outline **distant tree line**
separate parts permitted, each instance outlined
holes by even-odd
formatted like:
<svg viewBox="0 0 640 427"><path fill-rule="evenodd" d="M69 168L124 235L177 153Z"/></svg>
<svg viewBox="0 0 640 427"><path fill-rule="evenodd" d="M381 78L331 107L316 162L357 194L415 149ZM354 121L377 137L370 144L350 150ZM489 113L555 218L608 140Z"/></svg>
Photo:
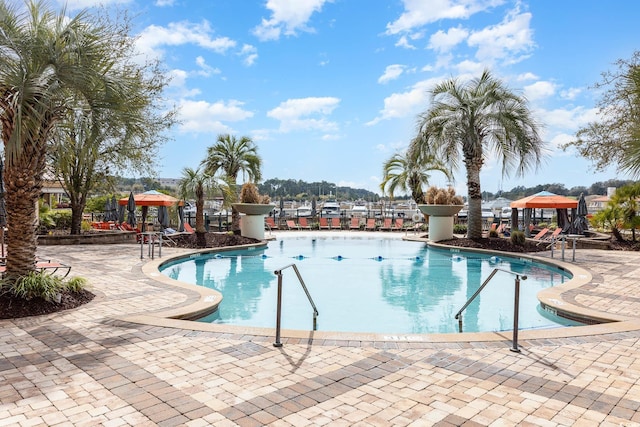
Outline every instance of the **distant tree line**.
<svg viewBox="0 0 640 427"><path fill-rule="evenodd" d="M535 194L541 191L547 191L555 194L572 197L578 197L581 193L585 195L606 195L608 187L618 188L636 182L629 180L618 180L612 179L606 181L593 183L590 187L582 186L576 186L568 189L562 184L558 183L544 184L531 187L518 186L508 191L500 191L496 193L483 193L483 200L490 200L499 197L504 197L513 200L515 200Z"/></svg>
<svg viewBox="0 0 640 427"><path fill-rule="evenodd" d="M272 178L258 185L261 194L268 194L274 200L279 199L281 197L287 200L292 200L303 201L315 198L319 200L331 197L341 200L354 200L379 201L380 195L364 189L356 189L344 186L337 186L336 184L325 181L317 182L308 182L300 180Z"/></svg>

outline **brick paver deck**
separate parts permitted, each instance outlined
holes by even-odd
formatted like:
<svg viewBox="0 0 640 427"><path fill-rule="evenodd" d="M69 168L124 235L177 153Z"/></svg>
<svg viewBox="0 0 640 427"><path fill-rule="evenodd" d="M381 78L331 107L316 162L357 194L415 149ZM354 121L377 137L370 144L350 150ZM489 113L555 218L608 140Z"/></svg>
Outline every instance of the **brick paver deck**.
<svg viewBox="0 0 640 427"><path fill-rule="evenodd" d="M0 321L0 426L156 426L262 426L319 426L532 425L539 426L578 425L640 426L640 280L640 254L578 249L575 262L593 275L591 282L562 294L568 303L624 317L629 321L583 328L576 336L551 330L540 335L523 336L520 353L510 352L510 333L497 340L431 340L427 335L421 341L362 340L352 337L315 338L314 334L287 338L283 348L272 347L273 337L238 330L181 328L182 322L131 322L132 316L172 309L198 301L199 294L144 275L138 247L131 245L40 247L40 255L72 264L72 274L89 278L97 297L83 308L48 316ZM163 248L163 259L184 251L173 248Z"/></svg>

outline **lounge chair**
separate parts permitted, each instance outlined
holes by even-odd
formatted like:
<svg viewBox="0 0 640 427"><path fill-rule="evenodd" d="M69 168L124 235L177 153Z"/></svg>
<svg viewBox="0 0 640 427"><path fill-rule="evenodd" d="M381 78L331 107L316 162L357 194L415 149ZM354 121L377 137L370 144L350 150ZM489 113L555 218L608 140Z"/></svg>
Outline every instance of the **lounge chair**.
<svg viewBox="0 0 640 427"><path fill-rule="evenodd" d="M360 218L356 217L352 217L350 222L349 229L352 230L359 230L360 228Z"/></svg>
<svg viewBox="0 0 640 427"><path fill-rule="evenodd" d="M331 222L330 225L331 229L341 229L340 218L339 218L335 217L337 218L331 218Z"/></svg>
<svg viewBox="0 0 640 427"><path fill-rule="evenodd" d="M278 225L275 222L274 218L269 216L265 218L265 223L267 227L268 230L275 230L279 229Z"/></svg>
<svg viewBox="0 0 640 427"><path fill-rule="evenodd" d="M542 228L534 237L533 235L533 240L540 241L549 231L549 229L547 228Z"/></svg>
<svg viewBox="0 0 640 427"><path fill-rule="evenodd" d="M557 227L549 236L547 236L540 240L545 241L552 242L556 240L557 240L557 238L562 231L562 229L561 227Z"/></svg>
<svg viewBox="0 0 640 427"><path fill-rule="evenodd" d="M306 217L300 217L298 220L298 226L302 229L306 230L310 230L311 229L311 225L308 222Z"/></svg>
<svg viewBox="0 0 640 427"><path fill-rule="evenodd" d="M376 222L375 218L368 218L365 226L365 230L370 231L375 231L377 228Z"/></svg>
<svg viewBox="0 0 640 427"><path fill-rule="evenodd" d="M404 222L403 218L396 218L395 223L392 228L393 231L401 231L403 230Z"/></svg>
<svg viewBox="0 0 640 427"><path fill-rule="evenodd" d="M319 227L321 230L324 229L330 229L330 226L327 218L326 217L322 217L320 218L319 219Z"/></svg>
<svg viewBox="0 0 640 427"><path fill-rule="evenodd" d="M50 274L54 274L59 271L62 278L66 277L70 272L72 266L58 262L47 260L41 260L36 262L36 270L43 273ZM0 275L3 275L6 271L6 265L2 264L0 267Z"/></svg>
<svg viewBox="0 0 640 427"><path fill-rule="evenodd" d="M301 230L300 226L297 224L292 220L286 220L286 224L288 229L291 230Z"/></svg>
<svg viewBox="0 0 640 427"><path fill-rule="evenodd" d="M195 231L190 224L185 222L183 225L184 227L185 232L189 233L190 234L194 233Z"/></svg>
<svg viewBox="0 0 640 427"><path fill-rule="evenodd" d="M383 224L379 229L382 231L391 231L392 229L392 223L393 219L391 218L384 218Z"/></svg>

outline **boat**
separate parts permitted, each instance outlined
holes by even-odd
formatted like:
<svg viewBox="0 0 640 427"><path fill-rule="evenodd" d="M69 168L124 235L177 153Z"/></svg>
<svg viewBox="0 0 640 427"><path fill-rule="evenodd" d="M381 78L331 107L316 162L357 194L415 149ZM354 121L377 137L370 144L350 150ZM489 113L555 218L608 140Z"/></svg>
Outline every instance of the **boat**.
<svg viewBox="0 0 640 427"><path fill-rule="evenodd" d="M303 205L305 206L301 206L296 209L296 216L299 217L311 217L312 215L312 208L309 206Z"/></svg>
<svg viewBox="0 0 640 427"><path fill-rule="evenodd" d="M321 212L321 216L331 218L336 217L340 217L341 211L340 204L335 200L327 200L322 206Z"/></svg>

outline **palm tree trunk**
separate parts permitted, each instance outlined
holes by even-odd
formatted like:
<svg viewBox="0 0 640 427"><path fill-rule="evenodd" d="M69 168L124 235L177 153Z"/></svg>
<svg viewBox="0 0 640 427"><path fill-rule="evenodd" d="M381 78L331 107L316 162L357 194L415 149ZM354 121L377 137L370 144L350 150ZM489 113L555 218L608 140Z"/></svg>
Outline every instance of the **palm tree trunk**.
<svg viewBox="0 0 640 427"><path fill-rule="evenodd" d="M25 144L19 158L12 162L8 162L5 169L5 179L7 203L8 232L7 255L5 280L12 285L18 278L35 270L37 243L38 211L37 203L41 192L42 184L41 176L44 169L45 150L43 146L36 146L36 144Z"/></svg>
<svg viewBox="0 0 640 427"><path fill-rule="evenodd" d="M474 239L482 238L482 196L480 182L480 170L481 162L468 161L466 164L467 177L468 197L468 214L467 237Z"/></svg>

